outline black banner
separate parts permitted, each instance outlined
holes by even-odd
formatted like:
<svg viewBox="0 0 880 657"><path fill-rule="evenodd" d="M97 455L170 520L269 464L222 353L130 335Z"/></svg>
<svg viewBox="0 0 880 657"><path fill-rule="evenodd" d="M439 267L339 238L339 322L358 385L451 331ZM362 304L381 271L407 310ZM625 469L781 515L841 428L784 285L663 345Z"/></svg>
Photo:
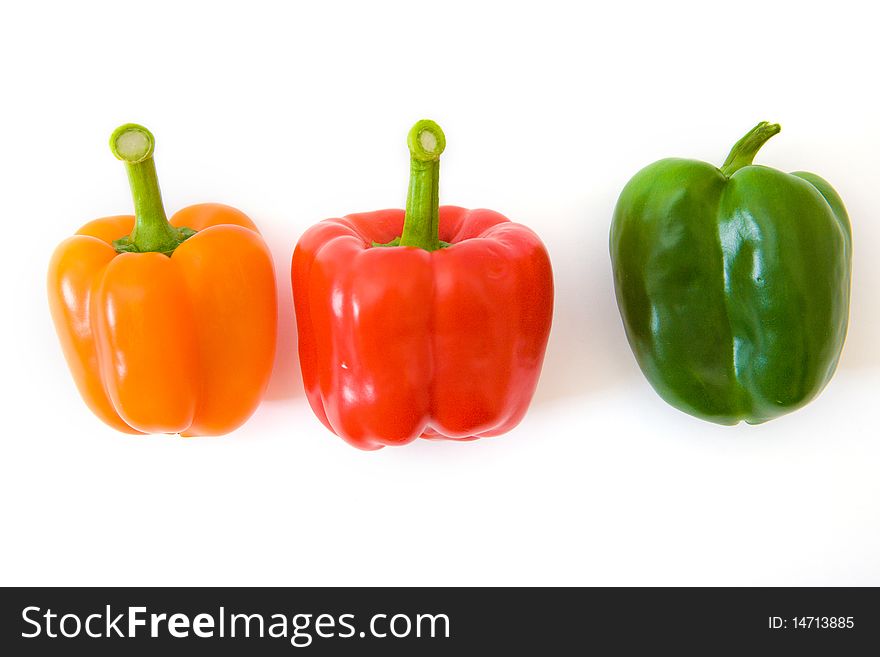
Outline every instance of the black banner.
<svg viewBox="0 0 880 657"><path fill-rule="evenodd" d="M678 654L715 654L736 651L797 651L801 654L851 654L880 647L880 600L877 589L857 588L746 589L688 588L661 589L505 588L483 589L441 588L36 588L2 589L0 646L4 655L68 654L71 649L93 655L162 654L333 655L358 654L445 655L508 651L518 654L573 654L602 648L603 653L626 654L647 648Z"/></svg>

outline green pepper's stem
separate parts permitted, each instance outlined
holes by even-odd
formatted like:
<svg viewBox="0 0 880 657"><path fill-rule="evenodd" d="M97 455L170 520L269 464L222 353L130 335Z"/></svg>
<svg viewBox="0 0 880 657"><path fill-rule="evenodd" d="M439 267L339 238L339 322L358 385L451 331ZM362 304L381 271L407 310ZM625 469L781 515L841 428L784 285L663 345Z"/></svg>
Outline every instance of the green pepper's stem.
<svg viewBox="0 0 880 657"><path fill-rule="evenodd" d="M419 120L410 131L407 141L411 156L410 178L403 231L399 242L399 246L414 246L430 251L437 250L443 246L439 239L439 160L446 144L444 133L436 123L430 120Z"/></svg>
<svg viewBox="0 0 880 657"><path fill-rule="evenodd" d="M758 124L734 145L721 168L721 172L728 177L741 168L752 164L754 157L760 149L771 137L780 132L781 128L779 124L771 124L765 121Z"/></svg>
<svg viewBox="0 0 880 657"><path fill-rule="evenodd" d="M135 208L135 225L130 235L114 241L114 246L118 252L158 252L169 255L186 239L195 233L191 229L174 227L168 222L163 205L153 158L154 138L150 131L138 124L125 124L115 130L110 137L110 148L114 155L125 164Z"/></svg>

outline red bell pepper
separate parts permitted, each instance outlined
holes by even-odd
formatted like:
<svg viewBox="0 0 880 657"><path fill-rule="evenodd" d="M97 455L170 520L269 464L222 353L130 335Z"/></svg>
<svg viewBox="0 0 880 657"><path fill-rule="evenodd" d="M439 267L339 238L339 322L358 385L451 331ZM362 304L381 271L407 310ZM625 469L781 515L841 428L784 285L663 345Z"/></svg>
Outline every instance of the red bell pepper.
<svg viewBox="0 0 880 657"><path fill-rule="evenodd" d="M300 362L306 393L314 412L329 429L356 447L367 449L406 444L418 437L464 440L504 433L520 422L533 395L541 368L551 323L553 292L551 265L545 247L533 231L490 210L471 210L450 206L439 207L439 157L445 147L445 135L433 121L422 120L410 130L411 174L406 210L392 209L325 220L310 228L297 243L292 262L292 281L298 329Z"/></svg>

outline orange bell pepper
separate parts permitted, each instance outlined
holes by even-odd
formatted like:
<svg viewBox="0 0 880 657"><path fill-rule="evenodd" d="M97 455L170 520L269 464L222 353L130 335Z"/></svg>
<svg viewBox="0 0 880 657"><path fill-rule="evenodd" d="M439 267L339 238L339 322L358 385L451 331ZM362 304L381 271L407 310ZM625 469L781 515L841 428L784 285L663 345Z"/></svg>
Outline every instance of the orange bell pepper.
<svg viewBox="0 0 880 657"><path fill-rule="evenodd" d="M118 128L111 137L111 151L126 164L135 207L135 216L114 216L91 221L57 247L50 264L48 279L49 304L63 351L82 397L97 416L113 428L130 433L179 433L186 436L224 434L241 425L256 409L268 384L274 358L277 324L276 286L271 255L257 228L244 213L219 203L188 206L166 220L152 156L155 141L151 133L141 126L130 124Z"/></svg>

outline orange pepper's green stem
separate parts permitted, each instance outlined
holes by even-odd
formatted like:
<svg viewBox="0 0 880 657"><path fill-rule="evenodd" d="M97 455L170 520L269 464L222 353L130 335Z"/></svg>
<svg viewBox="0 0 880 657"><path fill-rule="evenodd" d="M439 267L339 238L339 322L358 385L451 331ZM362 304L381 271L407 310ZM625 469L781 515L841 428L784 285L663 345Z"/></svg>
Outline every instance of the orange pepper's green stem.
<svg viewBox="0 0 880 657"><path fill-rule="evenodd" d="M399 246L414 246L430 251L436 250L445 246L439 239L439 161L446 144L444 133L436 123L430 120L420 120L410 130L407 141L411 156L410 178L403 231L399 242Z"/></svg>
<svg viewBox="0 0 880 657"><path fill-rule="evenodd" d="M153 158L154 138L150 131L138 124L124 124L111 134L110 147L114 155L125 164L135 208L135 224L131 234L113 242L117 252L159 252L169 256L184 241L196 233L185 227L177 228L171 225L167 219L163 205Z"/></svg>
<svg viewBox="0 0 880 657"><path fill-rule="evenodd" d="M728 178L741 168L752 164L754 158L762 146L772 137L780 132L781 128L779 124L771 124L765 121L758 124L734 145L721 168L721 172Z"/></svg>

